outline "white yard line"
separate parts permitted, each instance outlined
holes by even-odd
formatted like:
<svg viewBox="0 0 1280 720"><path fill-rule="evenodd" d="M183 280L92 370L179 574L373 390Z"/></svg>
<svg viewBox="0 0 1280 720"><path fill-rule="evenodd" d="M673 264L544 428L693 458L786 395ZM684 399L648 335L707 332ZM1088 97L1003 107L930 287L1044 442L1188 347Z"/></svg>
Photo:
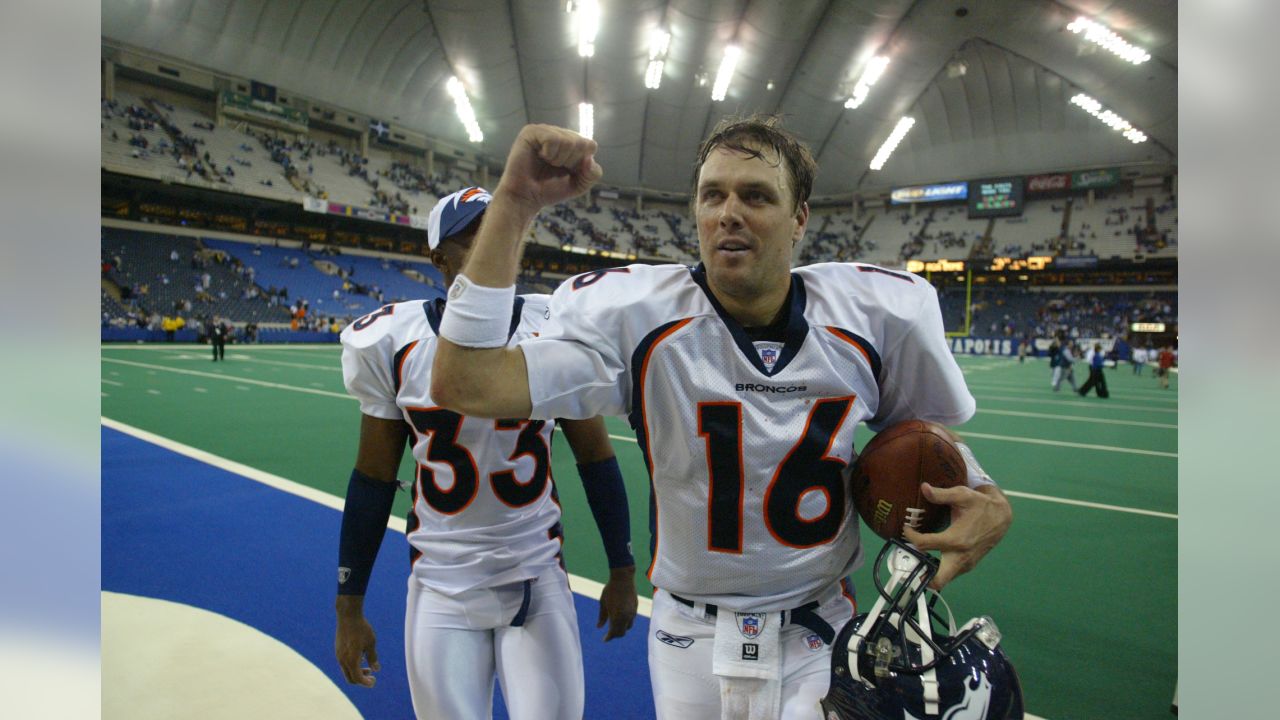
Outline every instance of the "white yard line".
<svg viewBox="0 0 1280 720"><path fill-rule="evenodd" d="M103 362L120 364L144 368L151 368L184 375L228 381L232 381L277 389L313 394L350 400L356 400L348 394L311 388L307 388L223 374L169 367L113 358L104 358Z"/></svg>
<svg viewBox="0 0 1280 720"><path fill-rule="evenodd" d="M980 415L994 415L1050 419L1055 420L1101 424L1121 425L1176 430L1179 426L1175 424L1109 419L1088 416L1066 415L1059 415L1053 414L980 408L976 411Z"/></svg>
<svg viewBox="0 0 1280 720"><path fill-rule="evenodd" d="M980 393L975 395L977 399L1004 402L1033 403L1043 405L1055 405L1067 407L1077 407L1088 408L1095 411L1102 409L1110 409L1131 410L1148 412L1178 414L1179 409L1137 405L1115 404L1108 401L1095 400L1089 401L1079 400L1073 401L984 394ZM1067 395L1072 396L1068 389Z"/></svg>

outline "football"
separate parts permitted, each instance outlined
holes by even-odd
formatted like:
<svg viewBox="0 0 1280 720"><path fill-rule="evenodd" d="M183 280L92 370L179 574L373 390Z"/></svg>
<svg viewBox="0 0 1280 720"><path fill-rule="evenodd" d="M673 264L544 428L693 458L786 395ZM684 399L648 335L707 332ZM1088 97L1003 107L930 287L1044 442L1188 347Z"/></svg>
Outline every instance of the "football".
<svg viewBox="0 0 1280 720"><path fill-rule="evenodd" d="M966 484L966 470L963 458L955 444L960 439L944 426L923 420L907 420L884 429L865 446L855 462L852 479L855 506L867 526L884 539L901 538L904 526L909 525L922 533L943 530L949 523L949 509L926 501L920 487L923 482L941 489Z"/></svg>

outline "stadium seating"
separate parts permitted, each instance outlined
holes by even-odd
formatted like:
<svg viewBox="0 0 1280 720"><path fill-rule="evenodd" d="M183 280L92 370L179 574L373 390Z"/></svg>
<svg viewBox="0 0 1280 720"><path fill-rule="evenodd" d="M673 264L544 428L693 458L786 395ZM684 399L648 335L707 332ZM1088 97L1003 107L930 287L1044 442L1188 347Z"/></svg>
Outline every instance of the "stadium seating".
<svg viewBox="0 0 1280 720"><path fill-rule="evenodd" d="M290 327L289 304L306 301L311 319L306 327L324 326L313 339L326 337L330 317L342 324L387 302L443 296L443 277L430 263L400 256L346 253L324 248L304 249L209 238L201 239L107 228L103 233L103 262L118 256L123 261L104 275L102 302L104 328L148 327L160 313L178 312L191 319L217 314L238 323L259 322L267 338ZM120 91L114 102L102 101L102 167L173 183L187 183L297 204L308 194L343 203L427 215L438 197L475 182L445 167L433 174L374 145L364 158L333 141L281 140L237 122L219 127L206 112ZM1017 258L1035 254L1133 258L1136 253L1176 255L1177 197L1153 195L1159 244L1139 248L1134 226L1146 222L1147 193L1100 198L1091 206L1074 201L1066 241L1060 241L1066 199L1030 199L1021 217L970 220L965 205L886 206L855 217L849 206L814 208L796 259L799 264L840 260L900 267L909 259L967 259L991 224L990 253ZM1030 292L1011 288L977 288L973 297L972 334L984 336L1046 336L1060 331L1085 336L1122 334L1132 320L1176 322L1176 293L1113 293L1081 295ZM544 210L532 228L531 242L552 247L565 245L635 254L644 259L697 263L698 253L694 223L683 203L654 202L637 212L634 201L594 195ZM947 329L964 328L964 292L946 287L940 294ZM557 268L540 266L520 276L521 291L549 292L558 281ZM192 256L203 259L199 268L192 267ZM286 288L287 296L267 292Z"/></svg>

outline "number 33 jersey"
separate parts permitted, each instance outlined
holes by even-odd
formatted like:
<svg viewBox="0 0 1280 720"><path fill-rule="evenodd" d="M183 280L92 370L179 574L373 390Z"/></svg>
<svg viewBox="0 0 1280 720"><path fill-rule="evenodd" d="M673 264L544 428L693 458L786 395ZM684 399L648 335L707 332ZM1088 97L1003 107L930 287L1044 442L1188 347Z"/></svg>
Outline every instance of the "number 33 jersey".
<svg viewBox="0 0 1280 720"><path fill-rule="evenodd" d="M534 578L558 563L560 549L560 511L553 496L549 457L554 421L500 420L467 417L439 407L429 396L432 364L437 344L436 330L444 307L439 301L413 301L388 305L353 322L341 332L344 381L348 392L359 400L361 412L374 417L408 422L412 429L412 455L417 467L407 528L414 577L433 590L450 595L481 587L493 587ZM547 295L525 295L517 298L512 318L510 344L533 336L545 318Z"/></svg>
<svg viewBox="0 0 1280 720"><path fill-rule="evenodd" d="M859 531L850 491L855 427L864 420L875 430L912 417L955 425L971 417L975 404L947 345L935 289L918 276L862 264L828 263L794 269L785 306L785 330L758 341L724 310L709 290L703 267L631 265L570 278L554 293L541 334L520 343L526 358L534 418L627 415L651 473L652 584L687 598L739 610L762 611L789 609L812 599L861 563Z"/></svg>

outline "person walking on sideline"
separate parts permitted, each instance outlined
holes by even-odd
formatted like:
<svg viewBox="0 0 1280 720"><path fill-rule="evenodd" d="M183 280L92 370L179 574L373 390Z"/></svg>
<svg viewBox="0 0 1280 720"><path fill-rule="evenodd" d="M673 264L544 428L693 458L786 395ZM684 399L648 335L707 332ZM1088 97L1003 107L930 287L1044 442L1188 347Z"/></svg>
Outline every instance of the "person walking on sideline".
<svg viewBox="0 0 1280 720"><path fill-rule="evenodd" d="M1105 362L1105 355L1102 351L1100 343L1095 343L1089 360L1090 366L1088 379L1078 391L1081 396L1087 396L1090 389L1096 388L1096 393L1099 398L1108 398L1109 394L1103 370Z"/></svg>

